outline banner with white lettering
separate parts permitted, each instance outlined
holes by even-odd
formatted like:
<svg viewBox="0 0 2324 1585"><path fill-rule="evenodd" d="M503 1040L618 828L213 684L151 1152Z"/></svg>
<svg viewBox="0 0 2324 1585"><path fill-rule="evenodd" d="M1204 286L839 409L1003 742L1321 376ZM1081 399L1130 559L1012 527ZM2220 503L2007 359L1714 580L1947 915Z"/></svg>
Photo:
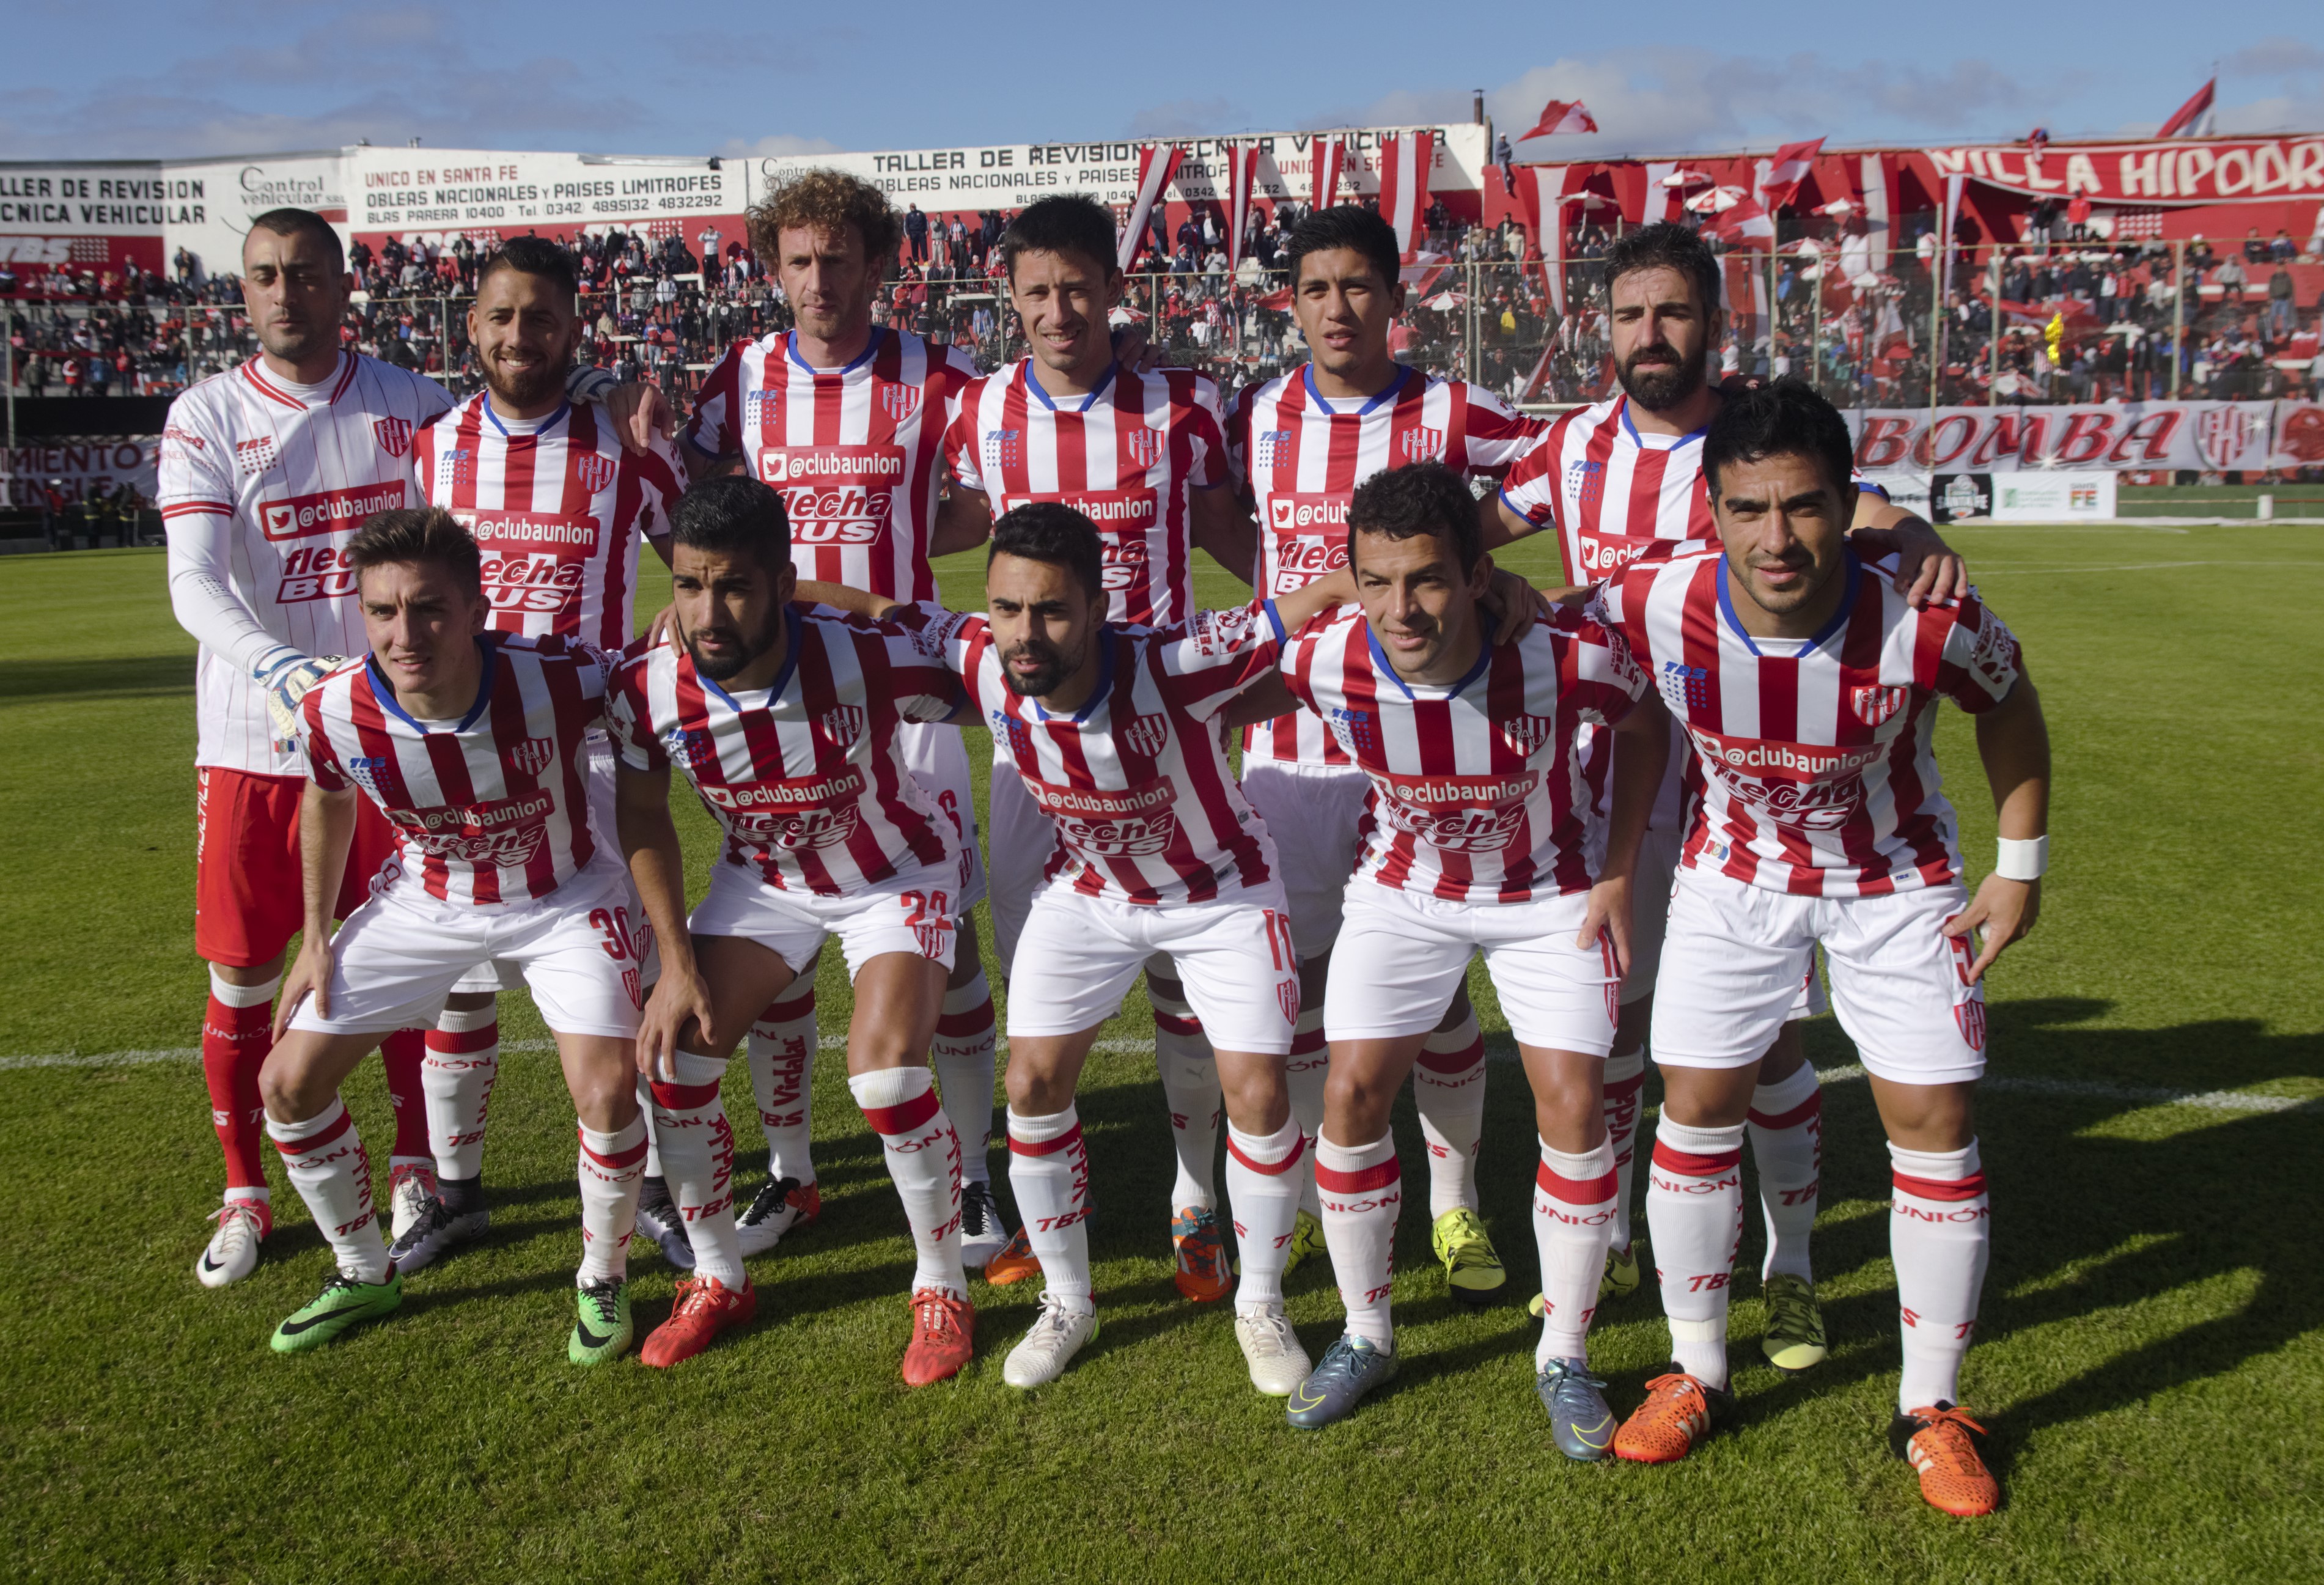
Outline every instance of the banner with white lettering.
<svg viewBox="0 0 2324 1585"><path fill-rule="evenodd" d="M0 452L6 464L0 478L7 504L14 509L37 509L46 487L53 484L66 502L78 501L101 488L110 493L124 483L133 485L148 506L157 494L160 437L74 440L30 441Z"/></svg>
<svg viewBox="0 0 2324 1585"><path fill-rule="evenodd" d="M172 162L162 169L173 198L161 233L162 248L173 264L180 248L189 254L198 277L240 273L242 244L254 217L281 207L314 210L347 237L346 161L338 151L219 161Z"/></svg>
<svg viewBox="0 0 2324 1585"><path fill-rule="evenodd" d="M1952 407L1846 410L1858 467L1869 473L1899 469L1950 473L1998 473L2034 467L2227 471L2267 468L2276 402L2159 401L2033 407Z"/></svg>
<svg viewBox="0 0 2324 1585"><path fill-rule="evenodd" d="M348 152L349 229L374 248L387 238L449 244L464 234L476 244L530 234L563 239L614 230L641 233L653 241L673 235L699 257L703 230L719 232L719 250L745 240L742 217L748 183L741 165L709 159L622 157L558 153L360 147Z"/></svg>
<svg viewBox="0 0 2324 1585"><path fill-rule="evenodd" d="M15 265L20 275L120 270L127 265L159 272L163 226L185 212L189 200L174 188L158 161L122 162L9 163L0 167L0 262Z"/></svg>
<svg viewBox="0 0 2324 1585"><path fill-rule="evenodd" d="M2036 197L2087 195L2094 203L2175 206L2239 200L2324 197L2324 136L2310 135L2134 142L2117 144L2051 145L2038 152L2024 144L1927 149L1924 152L1939 178L1962 174L1989 185Z"/></svg>

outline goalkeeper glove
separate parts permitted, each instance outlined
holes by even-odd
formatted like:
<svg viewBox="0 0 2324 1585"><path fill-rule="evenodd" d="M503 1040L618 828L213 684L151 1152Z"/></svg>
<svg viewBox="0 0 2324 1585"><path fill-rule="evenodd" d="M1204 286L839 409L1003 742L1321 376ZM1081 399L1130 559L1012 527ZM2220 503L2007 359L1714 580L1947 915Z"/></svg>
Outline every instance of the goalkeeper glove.
<svg viewBox="0 0 2324 1585"><path fill-rule="evenodd" d="M288 754L298 748L303 730L299 705L304 695L325 675L343 663L342 657L307 657L283 648L271 653L262 664L255 678L264 691L275 751Z"/></svg>

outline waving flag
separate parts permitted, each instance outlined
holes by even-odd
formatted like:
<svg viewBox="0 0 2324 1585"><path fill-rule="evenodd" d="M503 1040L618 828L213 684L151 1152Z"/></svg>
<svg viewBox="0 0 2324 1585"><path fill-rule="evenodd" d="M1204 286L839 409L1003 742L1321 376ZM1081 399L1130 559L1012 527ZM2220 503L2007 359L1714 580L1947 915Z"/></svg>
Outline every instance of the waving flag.
<svg viewBox="0 0 2324 1585"><path fill-rule="evenodd" d="M1730 247L1773 249L1775 233L1773 221L1766 207L1758 202L1744 198L1724 208L1705 229L1709 234L1728 243Z"/></svg>
<svg viewBox="0 0 2324 1585"><path fill-rule="evenodd" d="M1259 151L1257 144L1233 152L1231 155L1227 209L1227 256L1230 275L1238 270L1242 258L1246 225L1250 213Z"/></svg>
<svg viewBox="0 0 2324 1585"><path fill-rule="evenodd" d="M1521 135L1518 141L1561 134L1596 134L1600 129L1582 101L1566 102L1552 100L1545 105L1535 126Z"/></svg>
<svg viewBox="0 0 2324 1585"><path fill-rule="evenodd" d="M1433 134L1423 132L1382 138L1379 147L1380 189L1379 212L1394 229L1402 259L1407 263L1413 261L1427 205L1434 146Z"/></svg>
<svg viewBox="0 0 2324 1585"><path fill-rule="evenodd" d="M1143 240L1150 211L1167 189L1186 151L1182 146L1171 145L1166 152L1146 144L1139 150L1139 182L1137 194L1127 226L1118 244L1118 267L1127 272Z"/></svg>
<svg viewBox="0 0 2324 1585"><path fill-rule="evenodd" d="M2158 138L2202 134L2203 128L2200 124L2209 117L2213 110L2216 89L2216 78L2208 81L2160 127L2154 136Z"/></svg>
<svg viewBox="0 0 2324 1585"><path fill-rule="evenodd" d="M1790 203L1821 148L1824 139L1820 138L1807 142L1784 144L1779 147L1759 181L1758 202L1771 212Z"/></svg>
<svg viewBox="0 0 2324 1585"><path fill-rule="evenodd" d="M1550 302L1560 318L1565 315L1566 306L1563 250L1564 232L1565 182L1572 166L1530 166L1523 171L1519 196L1536 236L1541 269ZM1544 364L1536 375L1546 371L1546 350Z"/></svg>
<svg viewBox="0 0 2324 1585"><path fill-rule="evenodd" d="M1344 144L1340 140L1324 141L1318 138L1310 144L1314 180L1312 207L1317 212L1333 207L1342 177L1345 151Z"/></svg>

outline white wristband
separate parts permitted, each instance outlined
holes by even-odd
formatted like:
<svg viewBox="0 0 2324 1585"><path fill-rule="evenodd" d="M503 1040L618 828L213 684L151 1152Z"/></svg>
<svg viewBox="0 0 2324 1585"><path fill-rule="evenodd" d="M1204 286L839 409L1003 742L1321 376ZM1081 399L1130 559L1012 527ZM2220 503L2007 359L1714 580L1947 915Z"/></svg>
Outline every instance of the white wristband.
<svg viewBox="0 0 2324 1585"><path fill-rule="evenodd" d="M2006 879L2028 882L2041 879L2046 871L2049 838L2045 835L2029 840L1998 839L1995 873Z"/></svg>

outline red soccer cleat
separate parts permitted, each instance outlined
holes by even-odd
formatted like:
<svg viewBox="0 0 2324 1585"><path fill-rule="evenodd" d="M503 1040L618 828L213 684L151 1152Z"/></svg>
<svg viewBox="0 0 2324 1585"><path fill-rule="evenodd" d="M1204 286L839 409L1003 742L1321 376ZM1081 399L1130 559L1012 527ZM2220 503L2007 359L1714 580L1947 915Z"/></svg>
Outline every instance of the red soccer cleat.
<svg viewBox="0 0 2324 1585"><path fill-rule="evenodd" d="M1999 1487L1977 1451L1969 1433L1985 1434L1984 1428L1955 1405L1942 1402L1895 1416L1891 1428L1891 1449L1916 1470L1923 1499L1941 1511L1960 1517L1983 1516L1997 1511L2000 1498Z"/></svg>
<svg viewBox="0 0 2324 1585"><path fill-rule="evenodd" d="M1612 1450L1623 1461L1654 1464L1681 1460L1709 1434L1714 1424L1714 1411L1729 1408L1733 1402L1729 1394L1709 1387L1697 1378L1674 1369L1646 1383L1648 1397L1618 1429Z"/></svg>
<svg viewBox="0 0 2324 1585"><path fill-rule="evenodd" d="M1021 1226L1010 1236L1008 1244L987 1262L982 1272L985 1281L993 1286L1007 1286L1039 1274L1041 1268L1038 1259L1031 1252L1028 1235Z"/></svg>
<svg viewBox="0 0 2324 1585"><path fill-rule="evenodd" d="M912 1337L902 1359L901 1376L907 1386L922 1387L956 1375L972 1359L975 1312L970 1302L935 1288L916 1289L911 1299L914 1321Z"/></svg>
<svg viewBox="0 0 2324 1585"><path fill-rule="evenodd" d="M676 1304L670 1317L651 1332L639 1354L641 1362L650 1367L667 1368L704 1351L722 1331L750 1322L755 1315L755 1288L747 1279L740 1293L729 1289L713 1276L690 1276L678 1281Z"/></svg>

